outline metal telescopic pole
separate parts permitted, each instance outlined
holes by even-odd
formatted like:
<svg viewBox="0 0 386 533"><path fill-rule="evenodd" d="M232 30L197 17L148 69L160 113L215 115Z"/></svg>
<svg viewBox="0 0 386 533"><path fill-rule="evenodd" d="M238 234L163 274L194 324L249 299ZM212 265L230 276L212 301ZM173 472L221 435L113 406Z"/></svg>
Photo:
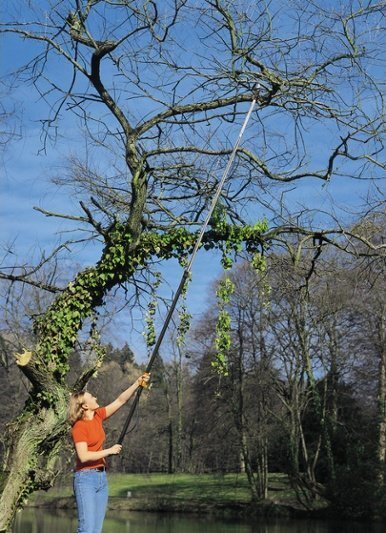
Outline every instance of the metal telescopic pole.
<svg viewBox="0 0 386 533"><path fill-rule="evenodd" d="M178 301L186 282L189 278L194 259L202 241L202 239L220 195L226 179L230 171L243 135L257 101L257 94L256 90L259 86L254 87L254 96L238 137L234 146L228 162L221 179L219 182L209 210L206 218L202 226L196 242L187 265L183 273L181 280L171 304L164 323L146 368L146 372L149 373L158 353ZM127 431L137 406L144 387L140 386L137 390L136 394L132 403L127 417L118 440L118 444L122 444Z"/></svg>

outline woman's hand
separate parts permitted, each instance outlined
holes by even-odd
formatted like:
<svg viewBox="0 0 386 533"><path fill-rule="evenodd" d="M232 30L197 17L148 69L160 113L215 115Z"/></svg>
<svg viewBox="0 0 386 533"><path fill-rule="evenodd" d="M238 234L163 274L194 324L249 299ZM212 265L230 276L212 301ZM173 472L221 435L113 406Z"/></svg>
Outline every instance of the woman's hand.
<svg viewBox="0 0 386 533"><path fill-rule="evenodd" d="M109 451L109 455L117 455L121 452L122 446L123 445L117 444L116 444L111 447L110 447L108 451Z"/></svg>
<svg viewBox="0 0 386 533"><path fill-rule="evenodd" d="M147 388L149 385L150 377L150 373L145 372L145 373L141 375L137 380L138 387Z"/></svg>

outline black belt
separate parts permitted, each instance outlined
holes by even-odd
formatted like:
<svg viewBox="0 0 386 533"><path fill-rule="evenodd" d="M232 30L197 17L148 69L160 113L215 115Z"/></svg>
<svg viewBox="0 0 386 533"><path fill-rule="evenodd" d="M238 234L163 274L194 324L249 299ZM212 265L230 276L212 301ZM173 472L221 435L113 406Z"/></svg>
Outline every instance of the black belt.
<svg viewBox="0 0 386 533"><path fill-rule="evenodd" d="M105 466L99 466L101 467L89 468L82 469L78 471L77 472L95 471L98 471L103 472L107 470Z"/></svg>

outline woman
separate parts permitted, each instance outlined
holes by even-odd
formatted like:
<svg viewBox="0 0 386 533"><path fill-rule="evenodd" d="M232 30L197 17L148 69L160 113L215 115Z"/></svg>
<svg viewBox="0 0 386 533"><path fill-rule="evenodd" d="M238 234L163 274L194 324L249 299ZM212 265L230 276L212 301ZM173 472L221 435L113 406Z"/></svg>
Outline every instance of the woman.
<svg viewBox="0 0 386 533"><path fill-rule="evenodd" d="M139 387L146 387L150 377L149 373L145 373L137 379L133 385L119 395L117 399L105 407L100 407L95 396L88 392L79 392L71 395L69 409L69 419L72 426L71 431L77 457L76 470L74 476L74 490L78 511L78 533L101 533L108 499L108 488L106 472L106 457L119 454L122 448L121 444L116 444L104 450L103 445L105 438L105 433L103 427L103 421L111 416L116 412L129 400Z"/></svg>

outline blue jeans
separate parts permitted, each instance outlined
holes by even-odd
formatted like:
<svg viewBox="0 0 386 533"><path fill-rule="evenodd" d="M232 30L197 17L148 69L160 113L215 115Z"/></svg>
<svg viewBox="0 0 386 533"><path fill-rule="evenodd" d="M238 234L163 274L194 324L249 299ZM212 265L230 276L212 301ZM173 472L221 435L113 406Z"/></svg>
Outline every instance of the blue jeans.
<svg viewBox="0 0 386 533"><path fill-rule="evenodd" d="M101 533L108 500L108 485L106 471L101 471L91 469L87 470L75 472L74 477L74 490L78 512L78 526L77 533Z"/></svg>

